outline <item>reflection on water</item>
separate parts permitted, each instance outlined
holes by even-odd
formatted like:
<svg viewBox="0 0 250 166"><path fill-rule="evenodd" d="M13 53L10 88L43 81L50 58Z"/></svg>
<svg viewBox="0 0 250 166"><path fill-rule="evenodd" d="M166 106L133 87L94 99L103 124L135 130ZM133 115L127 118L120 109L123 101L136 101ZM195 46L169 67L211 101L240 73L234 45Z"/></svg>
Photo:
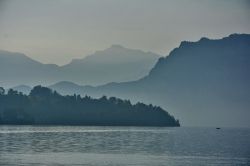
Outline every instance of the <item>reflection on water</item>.
<svg viewBox="0 0 250 166"><path fill-rule="evenodd" d="M98 165L146 165L150 166L155 165L244 165L250 165L250 129L239 129L225 128L218 130L211 128L154 128L132 127L86 127L52 126L48 127L16 126L0 126L0 165Z"/></svg>

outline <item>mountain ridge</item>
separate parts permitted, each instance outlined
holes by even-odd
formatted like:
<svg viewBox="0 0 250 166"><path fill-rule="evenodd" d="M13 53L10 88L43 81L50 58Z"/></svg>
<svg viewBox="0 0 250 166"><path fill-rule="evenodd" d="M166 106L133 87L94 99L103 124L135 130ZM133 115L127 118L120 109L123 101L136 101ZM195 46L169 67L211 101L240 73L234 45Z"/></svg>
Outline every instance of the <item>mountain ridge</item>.
<svg viewBox="0 0 250 166"><path fill-rule="evenodd" d="M116 46L112 46L104 50L99 51L86 57L80 59L74 60L66 65L60 66L53 64L44 64L37 61L21 53L16 53L8 51L0 51L0 69L1 85L10 87L17 86L20 84L24 84L33 86L40 84L47 86L54 83L62 81L68 81L73 82L79 84L86 84L99 85L107 83L111 81L115 82L119 82L135 80L147 74L156 62L160 55L152 53L134 49L130 49L120 46ZM106 62L106 64L102 64L102 62Z"/></svg>

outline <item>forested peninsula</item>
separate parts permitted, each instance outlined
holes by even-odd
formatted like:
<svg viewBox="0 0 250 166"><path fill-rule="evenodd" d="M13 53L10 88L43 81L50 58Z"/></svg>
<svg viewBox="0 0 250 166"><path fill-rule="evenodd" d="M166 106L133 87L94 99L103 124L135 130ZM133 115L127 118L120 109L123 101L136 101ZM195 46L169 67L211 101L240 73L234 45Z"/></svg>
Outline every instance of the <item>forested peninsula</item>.
<svg viewBox="0 0 250 166"><path fill-rule="evenodd" d="M29 95L24 95L23 93L10 89L6 93L4 88L0 87L0 124L3 125L73 125L106 126L168 126L174 127L180 126L179 120L177 120L167 112L160 107L141 103L131 104L130 100L123 100L113 97L108 98L104 96L98 99L95 99L88 96L82 97L79 95L68 95L64 96L46 87L36 86L31 91Z"/></svg>

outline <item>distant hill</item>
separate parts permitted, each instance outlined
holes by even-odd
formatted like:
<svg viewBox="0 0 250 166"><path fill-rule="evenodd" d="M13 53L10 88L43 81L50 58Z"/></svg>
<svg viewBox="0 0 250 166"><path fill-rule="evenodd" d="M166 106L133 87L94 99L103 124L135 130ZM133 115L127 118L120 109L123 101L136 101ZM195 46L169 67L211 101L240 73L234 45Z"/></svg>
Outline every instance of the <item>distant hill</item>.
<svg viewBox="0 0 250 166"><path fill-rule="evenodd" d="M55 79L56 77L58 67L57 65L49 64L43 64L32 59L23 54L11 52L0 50L0 86L7 86L9 87L18 85L22 84L26 84L30 85L39 84L43 83L45 79L50 81L51 82L58 81Z"/></svg>
<svg viewBox="0 0 250 166"><path fill-rule="evenodd" d="M83 97L78 95L68 96L63 96L45 87L37 86L33 88L28 96L22 94L10 89L7 94L0 93L0 124L7 125L76 125L111 126L180 126L179 121L164 110L162 108L151 105L146 105L142 103L139 103L132 105L129 100L122 100L114 97L108 98L104 96L99 99L94 99L87 96Z"/></svg>
<svg viewBox="0 0 250 166"><path fill-rule="evenodd" d="M32 89L30 86L24 85L20 85L18 86L17 86L10 88L16 91L21 92L24 94L28 95Z"/></svg>
<svg viewBox="0 0 250 166"><path fill-rule="evenodd" d="M80 84L101 85L110 82L120 82L127 81L136 80L148 74L151 69L155 64L160 56L156 54L149 52L145 52L138 50L125 48L119 45L114 45L109 48L102 51L98 51L93 54L86 57L82 59L78 59L72 60L72 62L63 66L59 66L51 64L43 64L32 59L23 54L10 52L6 51L0 51L0 86L5 86L11 87L16 86L22 84L29 85L33 86L38 84L47 85L52 84L56 82L63 81L68 81Z"/></svg>
<svg viewBox="0 0 250 166"><path fill-rule="evenodd" d="M97 97L102 95L115 96L135 101L142 101L148 103L152 103L159 105L168 110L177 117L182 120L183 125L200 126L239 126L250 127L250 122L249 120L250 114L250 40L250 34L233 34L229 36L221 39L214 39L202 38L196 42L183 41L179 47L174 49L166 58L160 58L154 68L150 71L149 75L137 81L118 83L112 83L96 87L74 86L74 90L70 90L71 86L64 85L60 90L59 86L53 85L52 88L66 93L78 93L91 95Z"/></svg>

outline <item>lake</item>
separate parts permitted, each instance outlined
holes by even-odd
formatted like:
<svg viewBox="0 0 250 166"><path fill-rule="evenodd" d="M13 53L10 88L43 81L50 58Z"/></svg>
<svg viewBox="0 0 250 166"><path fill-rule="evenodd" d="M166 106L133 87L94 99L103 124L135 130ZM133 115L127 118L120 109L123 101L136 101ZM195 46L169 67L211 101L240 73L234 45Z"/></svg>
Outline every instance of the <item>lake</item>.
<svg viewBox="0 0 250 166"><path fill-rule="evenodd" d="M158 127L92 127L70 126L0 126L0 165L8 166L17 165L28 165L33 166L48 165L52 166L73 165L100 166L158 166L169 165L178 166L184 165L188 166L209 165L216 165L220 166L225 165L250 165L250 129L246 128L224 128L217 130L214 128L182 127L176 128Z"/></svg>

